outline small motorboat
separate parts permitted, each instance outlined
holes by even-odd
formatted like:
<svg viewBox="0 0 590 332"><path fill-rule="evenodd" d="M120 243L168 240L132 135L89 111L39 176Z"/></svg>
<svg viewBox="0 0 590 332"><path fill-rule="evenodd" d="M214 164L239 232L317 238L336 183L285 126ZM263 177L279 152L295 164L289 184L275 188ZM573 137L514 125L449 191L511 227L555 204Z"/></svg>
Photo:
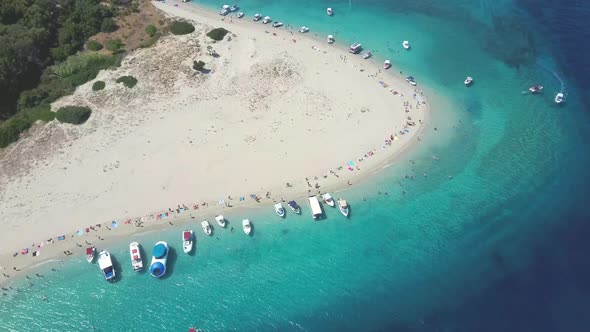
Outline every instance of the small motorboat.
<svg viewBox="0 0 590 332"><path fill-rule="evenodd" d="M403 41L402 44L404 48L404 49L409 50L411 46L410 45L409 41L405 40L407 41Z"/></svg>
<svg viewBox="0 0 590 332"><path fill-rule="evenodd" d="M112 260L109 252L107 251L101 251L98 256L98 263L99 267L103 273L104 277L107 281L113 281L116 277L116 272L113 266Z"/></svg>
<svg viewBox="0 0 590 332"><path fill-rule="evenodd" d="M155 245L152 252L152 258L150 266L150 275L155 278L159 278L165 275L166 269L167 259L169 251L168 244L163 241L158 241Z"/></svg>
<svg viewBox="0 0 590 332"><path fill-rule="evenodd" d="M267 24L271 22L272 21L270 17L269 16L265 16L262 22L263 24Z"/></svg>
<svg viewBox="0 0 590 332"><path fill-rule="evenodd" d="M338 206L341 213L346 217L348 217L349 213L349 210L348 205L346 200L342 199L338 199Z"/></svg>
<svg viewBox="0 0 590 332"><path fill-rule="evenodd" d="M221 227L224 228L226 227L226 222L224 217L222 216L224 215L217 215L215 218L216 223Z"/></svg>
<svg viewBox="0 0 590 332"><path fill-rule="evenodd" d="M391 67L391 63L390 60L385 60L383 65L384 69L389 69Z"/></svg>
<svg viewBox="0 0 590 332"><path fill-rule="evenodd" d="M329 6L326 10L328 16L332 16L333 14L333 9L330 7Z"/></svg>
<svg viewBox="0 0 590 332"><path fill-rule="evenodd" d="M543 86L538 85L536 86L531 86L529 89L530 93L534 94L538 94L538 93L542 92L543 88Z"/></svg>
<svg viewBox="0 0 590 332"><path fill-rule="evenodd" d="M230 12L231 11L233 12L238 10L239 8L237 4L233 4L230 8Z"/></svg>
<svg viewBox="0 0 590 332"><path fill-rule="evenodd" d="M282 218L283 217L285 216L286 212L283 206L282 207L282 203L278 203L274 205L274 209L277 215Z"/></svg>
<svg viewBox="0 0 590 332"><path fill-rule="evenodd" d="M372 54L370 50L368 50L363 56L364 59L368 59L373 56L372 55Z"/></svg>
<svg viewBox="0 0 590 332"><path fill-rule="evenodd" d="M355 43L349 46L349 52L353 54L357 54L361 52L362 50L362 45L359 43Z"/></svg>
<svg viewBox="0 0 590 332"><path fill-rule="evenodd" d="M130 245L130 255L132 267L135 272L139 272L139 271L143 270L143 263L138 242L132 242Z"/></svg>
<svg viewBox="0 0 590 332"><path fill-rule="evenodd" d="M328 205L332 207L336 206L335 205L335 203L332 197L329 193L325 193L321 195L323 202Z"/></svg>
<svg viewBox="0 0 590 332"><path fill-rule="evenodd" d="M87 247L86 250L86 259L88 263L92 263L95 257L95 253L96 251L95 247Z"/></svg>
<svg viewBox="0 0 590 332"><path fill-rule="evenodd" d="M230 11L230 6L228 5L224 5L223 4L222 9L219 14L223 16L226 16Z"/></svg>
<svg viewBox="0 0 590 332"><path fill-rule="evenodd" d="M240 11L236 14L237 18L241 18L244 17L244 13L241 11Z"/></svg>
<svg viewBox="0 0 590 332"><path fill-rule="evenodd" d="M212 230L210 225L208 221L207 220L203 220L201 224L203 230L206 235L211 236L212 234Z"/></svg>
<svg viewBox="0 0 590 332"><path fill-rule="evenodd" d="M417 84L413 76L408 76L406 79L406 81L412 85L415 85L413 86L417 85Z"/></svg>
<svg viewBox="0 0 590 332"><path fill-rule="evenodd" d="M329 44L333 44L335 40L333 36L334 35L328 35L327 40L327 41Z"/></svg>
<svg viewBox="0 0 590 332"><path fill-rule="evenodd" d="M184 231L183 232L182 238L183 240L183 249L184 253L190 253L193 249L193 230L186 230Z"/></svg>
<svg viewBox="0 0 590 332"><path fill-rule="evenodd" d="M283 23L279 21L277 22L275 22L271 25L276 28L283 26Z"/></svg>
<svg viewBox="0 0 590 332"><path fill-rule="evenodd" d="M258 13L254 15L253 20L254 21L258 21L262 18L261 14L258 14Z"/></svg>
<svg viewBox="0 0 590 332"><path fill-rule="evenodd" d="M249 219L244 219L242 222L243 230L245 234L250 235L251 231L251 223Z"/></svg>
<svg viewBox="0 0 590 332"><path fill-rule="evenodd" d="M300 214L301 212L300 206L294 201L293 200L288 202L288 205L293 212L297 214Z"/></svg>
<svg viewBox="0 0 590 332"><path fill-rule="evenodd" d="M565 102L564 95L564 94L560 92L561 93L557 93L554 100L556 102L554 103L560 104L564 102Z"/></svg>
<svg viewBox="0 0 590 332"><path fill-rule="evenodd" d="M301 33L305 33L309 31L311 29L307 28L309 27L303 26L301 28L300 26L299 32Z"/></svg>
<svg viewBox="0 0 590 332"><path fill-rule="evenodd" d="M464 82L465 85L468 86L472 84L473 80L474 79L470 76L466 77L466 78Z"/></svg>

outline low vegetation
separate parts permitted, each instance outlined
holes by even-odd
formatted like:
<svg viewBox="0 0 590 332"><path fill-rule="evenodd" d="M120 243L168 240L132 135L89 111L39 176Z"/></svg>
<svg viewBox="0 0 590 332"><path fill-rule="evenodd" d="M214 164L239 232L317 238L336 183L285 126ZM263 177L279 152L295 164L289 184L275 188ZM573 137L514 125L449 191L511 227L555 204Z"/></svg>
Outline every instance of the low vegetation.
<svg viewBox="0 0 590 332"><path fill-rule="evenodd" d="M182 35L189 34L195 31L195 27L191 24L187 22L183 21L175 21L171 24L170 29L171 33L175 35Z"/></svg>
<svg viewBox="0 0 590 332"><path fill-rule="evenodd" d="M55 118L55 113L51 111L50 106L46 104L25 110L27 111L20 112L15 116L8 120L0 124L0 148L3 148L16 141L19 139L21 133L29 129L36 121L49 122Z"/></svg>
<svg viewBox="0 0 590 332"><path fill-rule="evenodd" d="M71 106L66 106L60 108L56 113L56 118L59 122L73 124L77 125L85 123L91 115L91 109L87 107Z"/></svg>
<svg viewBox="0 0 590 332"><path fill-rule="evenodd" d="M223 40L226 35L229 31L223 28L215 28L207 33L207 36L212 39L218 41L219 41Z"/></svg>
<svg viewBox="0 0 590 332"><path fill-rule="evenodd" d="M153 25L148 25L145 30L147 34L151 37L153 37L155 36L157 32L157 28Z"/></svg>
<svg viewBox="0 0 590 332"><path fill-rule="evenodd" d="M111 39L106 42L106 49L110 51L114 54L122 53L125 50L121 49L125 46L121 40L122 39Z"/></svg>
<svg viewBox="0 0 590 332"><path fill-rule="evenodd" d="M93 83L92 88L93 91L99 91L104 89L106 85L104 81L95 81L97 82Z"/></svg>
<svg viewBox="0 0 590 332"><path fill-rule="evenodd" d="M99 51L103 49L103 45L102 44L98 42L93 40L89 40L86 44L86 48L91 51Z"/></svg>
<svg viewBox="0 0 590 332"><path fill-rule="evenodd" d="M128 88L133 88L137 83L137 79L132 76L122 76L116 80L116 83L122 83Z"/></svg>

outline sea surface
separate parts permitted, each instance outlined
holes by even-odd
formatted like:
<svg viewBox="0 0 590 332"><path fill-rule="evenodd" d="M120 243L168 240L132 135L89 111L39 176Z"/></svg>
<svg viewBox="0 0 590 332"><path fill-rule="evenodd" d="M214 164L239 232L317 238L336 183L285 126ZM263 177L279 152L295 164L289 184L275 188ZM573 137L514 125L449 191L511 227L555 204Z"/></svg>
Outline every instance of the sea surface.
<svg viewBox="0 0 590 332"><path fill-rule="evenodd" d="M270 207L227 215L236 232L219 228L207 239L196 222L197 250L194 256L182 254L180 228L137 235L108 248L117 260L122 277L112 285L102 280L98 266L87 264L81 257L40 268L40 276L17 282L0 299L0 331L185 331L193 324L207 331L590 331L590 273L589 144L590 2L578 0L445 0L288 1L244 0L239 3L249 19L257 12L296 27L306 25L323 40L330 33L343 45L358 41L375 53L377 62L389 58L404 75L412 75L432 96L433 121L419 146L369 180L334 196L347 198L351 204L351 217L346 221L335 209L325 208L327 219L313 223L303 197L299 198L304 214L279 220ZM173 248L168 276L158 281L145 273L135 274L129 265L127 246L132 239L140 242L148 253L157 240L166 240ZM249 217L255 225L254 236L246 237L239 228L241 218ZM558 91L566 92L567 103L557 106L552 100ZM544 94L530 95L525 90L536 84L544 85ZM208 0L194 2L218 10L223 3ZM476 79L469 89L462 84L468 74ZM413 45L409 52L400 47L404 39ZM324 14L327 6L334 8L333 18Z"/></svg>

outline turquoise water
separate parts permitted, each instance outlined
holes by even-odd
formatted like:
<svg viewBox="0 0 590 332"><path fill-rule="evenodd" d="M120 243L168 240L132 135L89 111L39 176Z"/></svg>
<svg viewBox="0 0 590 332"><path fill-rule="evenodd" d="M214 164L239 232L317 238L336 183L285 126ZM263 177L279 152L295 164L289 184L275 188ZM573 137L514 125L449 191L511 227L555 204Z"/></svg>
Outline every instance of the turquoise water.
<svg viewBox="0 0 590 332"><path fill-rule="evenodd" d="M571 261L572 252L583 251L583 235L590 235L585 222L590 219L586 207L588 155L581 152L588 144L588 119L579 94L583 84L565 64L574 61L555 49L551 27L533 19L527 6L509 1L394 1L243 1L239 4L250 18L256 11L295 26L307 25L321 37L330 33L343 44L359 41L380 58L389 58L402 72L411 74L433 94L433 123L420 146L370 180L343 193L352 204L351 220L344 220L335 209L327 209L327 220L313 223L305 206L302 216L290 215L280 222L270 207L227 216L237 230L241 219L248 216L255 224L254 236L247 237L239 231L217 230L212 238L203 237L197 224L197 254L189 257L181 252L181 228L137 236L108 248L121 264L122 278L114 285L102 281L98 268L79 258L41 268L43 277L17 282L0 300L0 330L27 330L77 331L94 329L104 331L183 331L194 324L208 331L320 331L343 330L389 331L556 331L585 331L590 324L581 311L590 292L581 280L590 273ZM148 252L157 240L166 240L177 251L172 253L168 277L161 280L133 272L128 262L127 243L137 239ZM565 87L569 102L562 108L553 103L554 94ZM531 85L543 83L546 93L538 96L520 93ZM476 78L472 88L462 86L466 75ZM401 41L408 39L413 50L402 52ZM335 17L325 16L326 6L334 7ZM207 1L198 3L217 8L223 3Z"/></svg>

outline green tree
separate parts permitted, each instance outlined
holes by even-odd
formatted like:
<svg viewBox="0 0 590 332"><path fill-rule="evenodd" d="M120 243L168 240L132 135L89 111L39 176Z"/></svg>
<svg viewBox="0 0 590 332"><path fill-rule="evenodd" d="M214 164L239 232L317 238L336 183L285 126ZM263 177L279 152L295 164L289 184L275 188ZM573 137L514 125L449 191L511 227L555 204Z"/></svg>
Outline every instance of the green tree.
<svg viewBox="0 0 590 332"><path fill-rule="evenodd" d="M171 24L170 29L170 31L175 35L183 35L191 33L195 30L195 27L191 24L187 22L181 21L175 21Z"/></svg>
<svg viewBox="0 0 590 332"><path fill-rule="evenodd" d="M128 88L133 88L137 83L138 82L137 79L132 76L122 76L116 80L116 83L122 83Z"/></svg>
<svg viewBox="0 0 590 332"><path fill-rule="evenodd" d="M91 115L91 109L87 107L71 106L66 106L60 108L56 113L56 119L63 123L76 124L76 125L85 123Z"/></svg>
<svg viewBox="0 0 590 332"><path fill-rule="evenodd" d="M107 33L115 31L119 28L118 27L115 22L112 18L109 17L102 20L100 31Z"/></svg>
<svg viewBox="0 0 590 332"><path fill-rule="evenodd" d="M207 33L207 36L214 40L219 41L221 41L229 31L223 28L216 28Z"/></svg>
<svg viewBox="0 0 590 332"><path fill-rule="evenodd" d="M96 81L92 86L92 90L95 91L103 90L104 89L106 85L104 81Z"/></svg>

